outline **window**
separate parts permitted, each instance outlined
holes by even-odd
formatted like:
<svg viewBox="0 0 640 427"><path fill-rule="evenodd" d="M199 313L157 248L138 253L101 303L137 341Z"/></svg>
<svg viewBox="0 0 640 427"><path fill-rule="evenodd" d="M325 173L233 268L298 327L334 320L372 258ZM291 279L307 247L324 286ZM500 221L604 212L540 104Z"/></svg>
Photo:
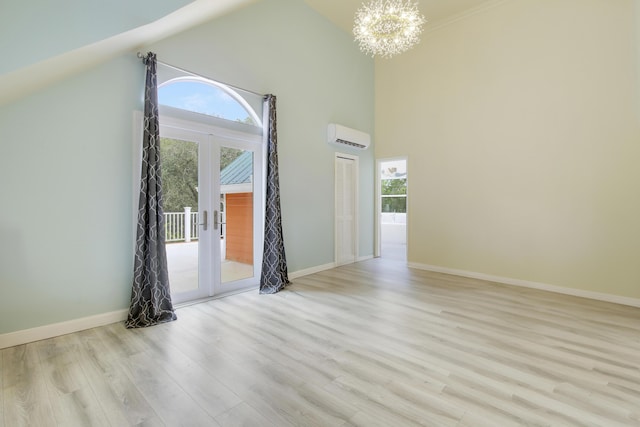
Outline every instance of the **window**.
<svg viewBox="0 0 640 427"><path fill-rule="evenodd" d="M407 179L394 177L395 178L390 178L382 179L381 184L382 210L383 213L406 213L407 187Z"/></svg>
<svg viewBox="0 0 640 427"><path fill-rule="evenodd" d="M158 104L226 120L256 126L261 126L260 121L255 112L242 97L226 86L197 76L185 76L171 79L158 86Z"/></svg>

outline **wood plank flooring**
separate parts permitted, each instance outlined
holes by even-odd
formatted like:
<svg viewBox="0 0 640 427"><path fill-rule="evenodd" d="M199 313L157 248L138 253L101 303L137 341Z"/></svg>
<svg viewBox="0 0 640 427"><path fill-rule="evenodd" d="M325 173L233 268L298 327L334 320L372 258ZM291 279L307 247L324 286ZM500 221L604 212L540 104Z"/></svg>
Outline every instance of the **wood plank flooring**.
<svg viewBox="0 0 640 427"><path fill-rule="evenodd" d="M286 290L275 295L241 294L178 309L178 321L144 329L128 331L119 323L0 351L0 427L37 426L396 426L640 426L640 309L412 269L391 261L375 259L296 279Z"/></svg>

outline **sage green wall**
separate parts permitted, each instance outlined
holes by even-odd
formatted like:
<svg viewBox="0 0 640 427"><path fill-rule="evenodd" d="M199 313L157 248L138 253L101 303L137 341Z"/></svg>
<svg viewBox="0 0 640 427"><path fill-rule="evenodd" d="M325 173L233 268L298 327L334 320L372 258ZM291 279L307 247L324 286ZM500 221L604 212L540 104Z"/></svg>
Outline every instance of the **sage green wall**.
<svg viewBox="0 0 640 427"><path fill-rule="evenodd" d="M376 156L383 157L409 155L409 258L411 262L640 299L640 151L638 2L630 0L512 0L428 33L417 48L390 61L376 61Z"/></svg>
<svg viewBox="0 0 640 427"><path fill-rule="evenodd" d="M140 108L142 64L132 55L111 62L0 109L0 191L2 203L0 213L0 333L4 333L126 308L129 300L132 264L132 171L131 160L132 110Z"/></svg>
<svg viewBox="0 0 640 427"><path fill-rule="evenodd" d="M141 108L144 68L133 52L0 108L0 190L2 205L0 212L0 334L127 308L132 276L132 111ZM254 5L148 48L157 52L160 60L254 91L274 93L278 98L278 122L284 233L290 272L333 262L333 148L325 142L327 124L332 121L373 132L373 61L359 53L351 38L297 0L264 0ZM356 153L361 156L360 255L373 254L373 149Z"/></svg>
<svg viewBox="0 0 640 427"><path fill-rule="evenodd" d="M0 73L6 73L58 55L96 42L154 21L193 1L189 0L111 0L107 1L89 0L1 0L0 5L0 52L2 59L0 63Z"/></svg>

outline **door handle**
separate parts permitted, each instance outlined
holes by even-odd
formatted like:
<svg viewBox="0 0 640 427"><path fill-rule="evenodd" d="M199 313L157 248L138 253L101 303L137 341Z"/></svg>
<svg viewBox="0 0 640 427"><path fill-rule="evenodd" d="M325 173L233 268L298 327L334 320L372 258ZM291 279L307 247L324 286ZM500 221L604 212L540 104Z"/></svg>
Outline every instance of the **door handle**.
<svg viewBox="0 0 640 427"><path fill-rule="evenodd" d="M204 223L198 224L203 226L203 230L206 231L208 227L208 212L209 211L205 210L203 212L203 222Z"/></svg>
<svg viewBox="0 0 640 427"><path fill-rule="evenodd" d="M214 230L217 230L218 228L219 222L218 215L218 211L216 210L214 210L214 215L213 213L214 221Z"/></svg>

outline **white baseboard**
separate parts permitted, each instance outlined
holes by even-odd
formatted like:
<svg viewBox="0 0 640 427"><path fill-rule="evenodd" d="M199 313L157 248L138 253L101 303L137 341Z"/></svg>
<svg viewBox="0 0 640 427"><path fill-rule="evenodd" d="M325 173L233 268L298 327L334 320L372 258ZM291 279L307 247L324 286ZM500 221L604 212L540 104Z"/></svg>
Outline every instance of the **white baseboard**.
<svg viewBox="0 0 640 427"><path fill-rule="evenodd" d="M365 255L367 256L362 256L358 257L357 262L359 262L369 260L374 258L374 256L372 255Z"/></svg>
<svg viewBox="0 0 640 427"><path fill-rule="evenodd" d="M128 309L125 309L67 321L4 334L0 335L0 349L6 348L54 337L109 324L124 321L128 313Z"/></svg>
<svg viewBox="0 0 640 427"><path fill-rule="evenodd" d="M407 267L436 272L483 280L505 284L541 290L568 295L590 299L608 302L640 308L640 299L590 291L553 285L530 281L503 277L468 271L417 263L408 263Z"/></svg>
<svg viewBox="0 0 640 427"><path fill-rule="evenodd" d="M129 310L125 309L96 315L33 328L0 335L0 349L14 346L67 334L122 321L126 319ZM490 275L486 274L411 262L406 265L411 268L495 282L510 285L536 289L585 298L636 307L640 307L640 299L577 289L523 280ZM293 280L300 277L335 268L337 264L333 262L289 273L289 279ZM359 257L359 261L370 260L373 256Z"/></svg>
<svg viewBox="0 0 640 427"><path fill-rule="evenodd" d="M293 280L300 277L335 268L336 266L335 262L317 266L289 273L288 276L290 280Z"/></svg>

